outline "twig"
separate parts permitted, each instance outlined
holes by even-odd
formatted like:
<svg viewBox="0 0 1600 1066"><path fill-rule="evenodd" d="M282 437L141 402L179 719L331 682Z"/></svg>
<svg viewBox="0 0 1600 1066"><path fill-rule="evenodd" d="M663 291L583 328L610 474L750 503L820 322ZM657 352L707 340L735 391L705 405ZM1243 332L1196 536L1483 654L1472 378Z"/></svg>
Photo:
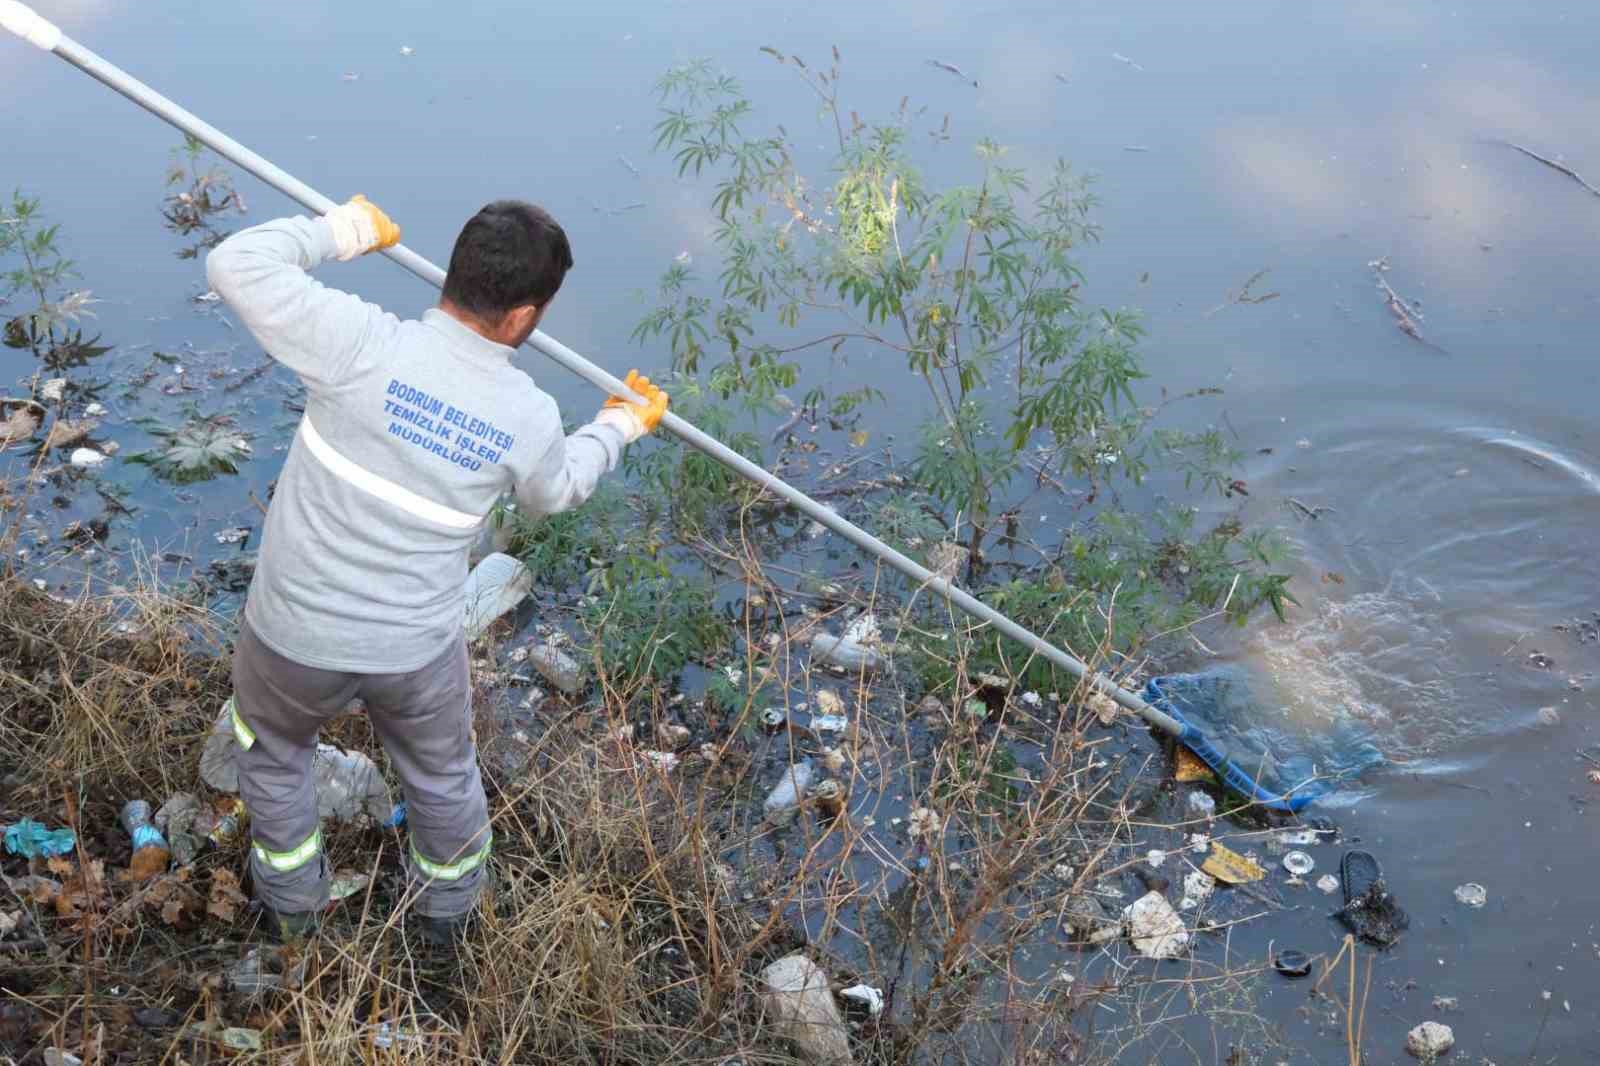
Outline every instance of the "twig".
<svg viewBox="0 0 1600 1066"><path fill-rule="evenodd" d="M1580 748L1576 752L1580 758L1582 758L1597 766L1600 766L1600 759L1585 752Z"/></svg>
<svg viewBox="0 0 1600 1066"><path fill-rule="evenodd" d="M1327 506L1309 506L1294 497L1285 497L1285 503L1300 511L1305 516L1314 520L1319 518L1322 513L1332 513L1334 509Z"/></svg>
<svg viewBox="0 0 1600 1066"><path fill-rule="evenodd" d="M1592 185L1573 169L1557 161L1542 155L1528 148L1513 142L1503 141L1502 143L1527 156L1570 177L1594 195L1600 196L1600 189Z"/></svg>
<svg viewBox="0 0 1600 1066"><path fill-rule="evenodd" d="M1384 295L1388 309L1395 319L1397 328L1416 341L1441 353L1446 352L1443 348L1424 337L1418 324L1420 314L1413 311L1412 306L1399 295L1387 281L1383 274L1388 268L1388 257L1384 256L1367 264L1374 270L1380 292Z"/></svg>

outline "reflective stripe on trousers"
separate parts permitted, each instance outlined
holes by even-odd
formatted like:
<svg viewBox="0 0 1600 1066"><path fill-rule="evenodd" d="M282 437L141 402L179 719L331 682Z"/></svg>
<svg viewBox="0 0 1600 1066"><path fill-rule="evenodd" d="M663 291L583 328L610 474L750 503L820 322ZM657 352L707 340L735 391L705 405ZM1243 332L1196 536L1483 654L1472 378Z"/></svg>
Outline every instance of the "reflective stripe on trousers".
<svg viewBox="0 0 1600 1066"><path fill-rule="evenodd" d="M490 853L492 846L492 834L483 846L475 853L450 864L436 863L422 856L413 841L411 845L411 856L419 870L434 880L455 881L470 873L483 863Z"/></svg>
<svg viewBox="0 0 1600 1066"><path fill-rule="evenodd" d="M255 856L275 871L284 872L295 870L317 856L320 852L321 838L320 828L296 848L281 852L272 852L254 841L252 845Z"/></svg>

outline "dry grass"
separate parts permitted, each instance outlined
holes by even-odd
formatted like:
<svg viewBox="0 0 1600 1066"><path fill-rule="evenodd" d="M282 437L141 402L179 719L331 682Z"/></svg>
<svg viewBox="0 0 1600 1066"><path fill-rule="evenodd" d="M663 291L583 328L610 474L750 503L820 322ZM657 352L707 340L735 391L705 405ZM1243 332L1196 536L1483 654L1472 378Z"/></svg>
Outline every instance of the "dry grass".
<svg viewBox="0 0 1600 1066"><path fill-rule="evenodd" d="M26 939L0 944L0 1053L21 1062L53 1045L112 1062L412 1063L753 1063L794 1061L763 1016L757 976L770 960L804 949L843 987L861 980L886 994L882 1017L846 1002L857 1062L1222 1061L1220 1030L1250 1029L1254 1047L1267 1046L1248 993L1255 966L1192 960L1152 967L1118 942L1090 946L1069 930L1068 905L1121 876L1148 830L1134 794L1151 754L1136 747L1113 753L1103 727L1071 697L1035 704L960 669L946 698L916 707L884 680L826 672L795 652L831 610L776 610L744 618L744 669L771 680L780 705L835 694L852 721L845 733L824 738L799 727L768 737L753 726L762 706L725 708L653 697L630 679L600 676L599 698L577 705L549 698L520 730L481 662L478 726L494 820L496 882L468 944L454 957L426 950L408 933L395 832L340 826L328 838L331 864L371 874L370 888L338 905L305 953L276 956L290 986L252 999L230 988L223 973L263 943L249 918L189 913L169 924L146 887L117 880L129 854L115 814L123 799L205 791L195 774L199 745L229 687L220 626L208 614L146 591L59 601L14 578L0 582L0 682L12 703L0 723L0 822L23 816L79 827L81 847L72 868L104 862L107 882L70 921L35 903L0 897L0 908L26 911ZM811 757L848 797L838 818L812 804L781 828L761 818L761 797L793 759ZM743 573L747 601L792 602L745 545L724 545ZM244 847L237 843L203 853L177 892L201 889L216 870L244 873ZM363 715L345 715L332 739L378 755ZM261 1052L222 1049L228 1026L260 1031ZM658 764L664 726L688 729L670 770ZM167 1011L159 1026L138 1025L136 1010ZM914 636L910 615L899 615L902 640ZM6 874L24 874L22 860L5 859Z"/></svg>

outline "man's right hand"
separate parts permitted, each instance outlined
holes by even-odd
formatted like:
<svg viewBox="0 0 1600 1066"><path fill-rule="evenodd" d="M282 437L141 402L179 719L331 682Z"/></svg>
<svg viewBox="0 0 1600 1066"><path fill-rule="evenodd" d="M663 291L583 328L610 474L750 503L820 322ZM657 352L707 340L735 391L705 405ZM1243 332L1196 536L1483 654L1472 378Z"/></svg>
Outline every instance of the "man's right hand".
<svg viewBox="0 0 1600 1066"><path fill-rule="evenodd" d="M359 193L348 202L333 209L323 216L332 230L336 248L336 257L343 262L372 251L385 249L399 243L401 230L386 214Z"/></svg>
<svg viewBox="0 0 1600 1066"><path fill-rule="evenodd" d="M635 369L630 371L623 384L645 400L641 403L631 402L615 396L608 398L595 420L616 427L624 434L625 443L631 443L654 431L668 408L669 396Z"/></svg>

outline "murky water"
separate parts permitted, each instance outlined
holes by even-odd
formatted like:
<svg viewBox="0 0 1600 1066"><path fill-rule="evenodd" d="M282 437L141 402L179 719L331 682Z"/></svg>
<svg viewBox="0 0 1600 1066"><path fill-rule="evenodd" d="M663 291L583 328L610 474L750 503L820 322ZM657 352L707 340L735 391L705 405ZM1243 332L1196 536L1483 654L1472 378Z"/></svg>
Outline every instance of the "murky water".
<svg viewBox="0 0 1600 1066"><path fill-rule="evenodd" d="M1333 800L1340 822L1381 858L1414 928L1380 963L1367 1035L1377 1061L1390 1061L1435 994L1459 997L1458 1056L1569 1062L1600 1059L1595 832L1588 805L1600 796L1573 749L1594 744L1600 647L1551 626L1600 610L1594 519L1600 514L1596 262L1600 198L1501 142L1518 142L1600 181L1600 77L1591 61L1600 9L1580 4L1405 3L1166 5L890 2L864 9L835 2L771 14L747 5L602 3L538 11L500 0L461 11L418 3L295 9L255 2L217 7L42 0L37 6L73 34L332 196L364 191L401 219L409 245L442 262L459 222L486 199L515 194L543 201L567 224L579 262L545 328L614 370L652 361L626 339L660 268L681 251L705 261L710 249L706 195L649 152L653 77L669 64L704 54L726 65L793 130L809 128L808 104L757 45L820 56L835 42L845 54L849 107L891 109L903 94L951 116L956 140L937 157L947 176L965 172L961 141L991 134L1031 173L1060 153L1099 175L1106 243L1086 259L1092 299L1146 309L1152 379L1174 390L1223 384L1222 400L1178 409L1178 419L1224 422L1248 456L1246 519L1281 524L1305 551L1291 623L1205 638L1220 654L1269 676L1294 715L1357 714L1385 738L1391 766ZM215 557L214 532L259 518L248 492L264 497L294 418L292 390L276 375L246 404L225 387L260 361L251 344L198 302L204 279L157 213L174 133L61 63L0 40L1 183L41 195L98 306L95 327L119 347L94 373L124 381L160 350L176 356L198 388L153 401L104 397L127 444L141 440L124 422L149 402L233 411L256 438L240 478L178 491L124 466L113 474L140 508L130 525L150 551ZM387 264L340 266L337 282L404 314L421 310L433 294ZM1338 1045L1303 1028L1304 986L1279 986L1268 1003L1309 1060L1344 1061ZM1387 255L1389 285L1421 303L1428 348L1395 330L1367 264ZM1278 916L1249 934L1320 950L1337 943L1333 926L1300 914ZM554 368L530 367L574 415L598 398ZM241 179L252 220L284 210L281 199ZM1489 906L1470 912L1450 896L1464 880L1487 886ZM1260 269L1268 304L1227 303ZM980 89L927 65L931 57L961 65ZM0 357L8 381L33 371L10 351Z"/></svg>

